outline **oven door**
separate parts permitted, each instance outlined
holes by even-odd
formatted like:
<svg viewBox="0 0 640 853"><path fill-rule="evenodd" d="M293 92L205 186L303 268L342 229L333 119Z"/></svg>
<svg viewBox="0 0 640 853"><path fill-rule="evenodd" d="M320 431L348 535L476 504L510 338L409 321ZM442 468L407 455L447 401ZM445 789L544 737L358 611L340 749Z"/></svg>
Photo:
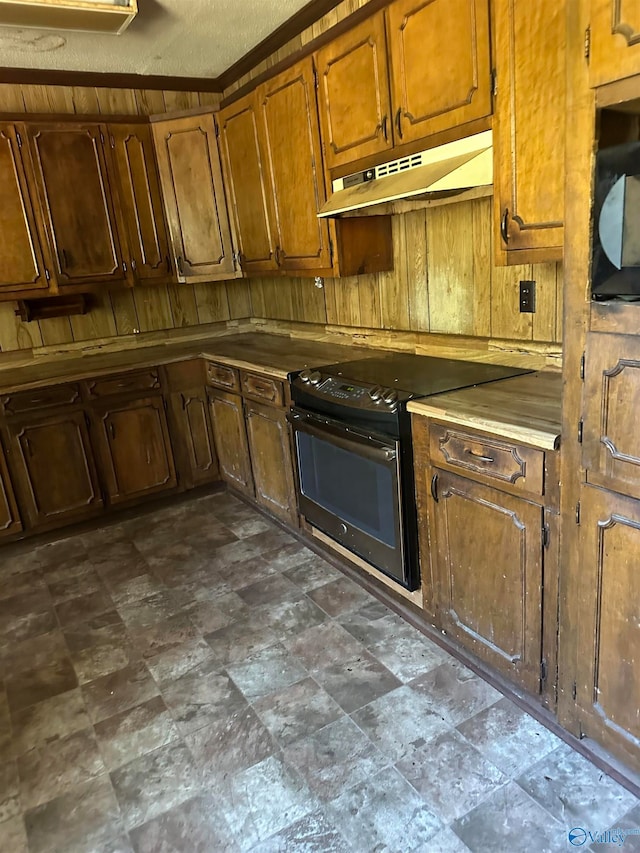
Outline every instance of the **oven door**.
<svg viewBox="0 0 640 853"><path fill-rule="evenodd" d="M405 586L409 586L405 563L401 492L400 448L397 440L392 437L370 433L299 410L293 410L288 417L292 425L297 457L299 508L307 521L386 574Z"/></svg>

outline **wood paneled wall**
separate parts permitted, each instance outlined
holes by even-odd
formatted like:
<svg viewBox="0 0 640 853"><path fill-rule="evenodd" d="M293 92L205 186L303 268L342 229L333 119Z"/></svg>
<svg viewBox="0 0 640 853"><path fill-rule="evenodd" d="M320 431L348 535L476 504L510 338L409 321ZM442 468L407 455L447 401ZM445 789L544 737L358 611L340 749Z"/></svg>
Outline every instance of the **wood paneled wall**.
<svg viewBox="0 0 640 853"><path fill-rule="evenodd" d="M493 260L491 199L485 198L414 211L393 217L394 271L340 279L325 279L324 288L319 290L310 279L256 279L249 282L254 317L377 329L406 330L533 342L557 342L561 340L562 314L562 270L560 264L552 263L503 267L496 267ZM536 280L536 314L520 314L519 309L519 280Z"/></svg>
<svg viewBox="0 0 640 853"><path fill-rule="evenodd" d="M185 327L251 316L248 284L242 280L227 283L140 287L130 291L105 292L95 297L93 309L85 316L47 320L25 324L15 317L15 303L0 303L0 350L4 352L51 345L60 346L76 342ZM110 115L150 115L209 106L216 107L221 95L195 92L0 84L0 113L47 113L104 116L106 121Z"/></svg>

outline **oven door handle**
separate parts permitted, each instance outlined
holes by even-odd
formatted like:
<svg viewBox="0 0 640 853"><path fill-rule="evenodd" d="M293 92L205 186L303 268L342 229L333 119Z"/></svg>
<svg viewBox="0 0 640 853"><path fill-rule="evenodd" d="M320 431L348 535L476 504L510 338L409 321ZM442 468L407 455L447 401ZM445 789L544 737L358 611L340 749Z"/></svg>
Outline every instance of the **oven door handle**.
<svg viewBox="0 0 640 853"><path fill-rule="evenodd" d="M382 441L372 436L367 436L350 430L346 427L341 427L318 420L306 415L302 415L295 412L287 412L287 418L295 430L306 433L319 439L327 441L346 451L356 452L361 456L383 464L395 463L398 456L398 444L392 439Z"/></svg>

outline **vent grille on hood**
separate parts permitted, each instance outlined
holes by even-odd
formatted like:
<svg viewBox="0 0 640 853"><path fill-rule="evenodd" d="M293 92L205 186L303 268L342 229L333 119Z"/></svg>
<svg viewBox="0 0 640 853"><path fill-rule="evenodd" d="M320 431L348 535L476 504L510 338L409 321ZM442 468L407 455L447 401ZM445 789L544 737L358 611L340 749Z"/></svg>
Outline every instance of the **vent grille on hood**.
<svg viewBox="0 0 640 853"><path fill-rule="evenodd" d="M324 217L333 216L374 205L433 192L455 192L466 189L490 185L493 181L492 131L489 130L463 139L382 164L376 167L335 180L332 185L333 194L321 208L317 216Z"/></svg>

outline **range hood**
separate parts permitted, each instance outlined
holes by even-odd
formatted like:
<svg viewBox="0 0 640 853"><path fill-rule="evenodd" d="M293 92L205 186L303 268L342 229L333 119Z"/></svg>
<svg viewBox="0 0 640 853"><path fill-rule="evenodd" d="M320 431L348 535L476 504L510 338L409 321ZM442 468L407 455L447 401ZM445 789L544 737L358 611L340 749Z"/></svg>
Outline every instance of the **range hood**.
<svg viewBox="0 0 640 853"><path fill-rule="evenodd" d="M340 214L374 205L431 193L454 192L477 187L488 186L493 183L493 164L492 131L488 130L478 134L408 156L335 180L332 185L333 194L318 212L318 217L334 217Z"/></svg>

